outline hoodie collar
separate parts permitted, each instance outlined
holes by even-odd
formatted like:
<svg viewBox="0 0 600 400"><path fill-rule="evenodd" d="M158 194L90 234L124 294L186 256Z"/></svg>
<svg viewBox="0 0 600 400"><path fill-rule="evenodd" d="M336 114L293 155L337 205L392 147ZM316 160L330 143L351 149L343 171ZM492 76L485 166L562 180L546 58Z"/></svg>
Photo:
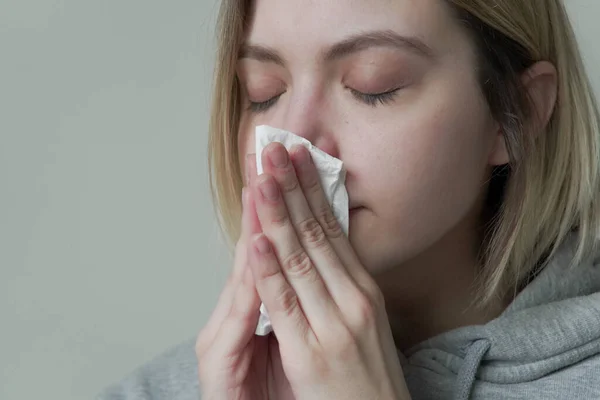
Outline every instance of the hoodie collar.
<svg viewBox="0 0 600 400"><path fill-rule="evenodd" d="M408 350L405 354L410 364L433 366L457 375L457 399L467 398L475 379L504 384L530 381L571 365L600 352L600 259L590 260L579 265L570 267L575 252L576 242L573 235L566 240L552 259L538 275L515 299L499 317L484 325L462 327L434 337Z"/></svg>

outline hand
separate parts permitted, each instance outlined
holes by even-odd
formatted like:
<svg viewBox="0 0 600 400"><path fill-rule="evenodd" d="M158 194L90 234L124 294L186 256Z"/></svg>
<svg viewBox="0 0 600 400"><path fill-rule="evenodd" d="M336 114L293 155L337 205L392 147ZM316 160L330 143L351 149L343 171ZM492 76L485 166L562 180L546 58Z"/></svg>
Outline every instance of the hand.
<svg viewBox="0 0 600 400"><path fill-rule="evenodd" d="M196 345L200 386L203 400L266 400L270 399L287 400L294 400L288 381L283 372L277 340L273 335L265 337L255 336L254 332L258 321L260 301L255 288L255 283L247 262L247 246L251 234L260 232L260 226L253 202L248 190L243 190L243 199L242 234L236 246L234 267L209 321L199 334ZM255 162L246 167L249 176L255 176Z"/></svg>
<svg viewBox="0 0 600 400"><path fill-rule="evenodd" d="M358 259L336 220L319 183L318 174L307 150L301 146L294 147L289 154L281 144L275 143L268 146L262 154L265 174L251 180L251 194L263 232L252 236L248 256L258 294L268 310L279 345L282 367L296 399L358 399L410 399L402 372L380 290Z"/></svg>

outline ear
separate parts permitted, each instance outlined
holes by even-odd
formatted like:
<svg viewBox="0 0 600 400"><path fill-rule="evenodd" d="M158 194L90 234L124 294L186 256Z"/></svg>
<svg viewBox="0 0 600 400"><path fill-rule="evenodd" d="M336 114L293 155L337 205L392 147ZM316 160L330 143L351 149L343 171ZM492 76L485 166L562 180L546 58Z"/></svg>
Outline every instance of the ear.
<svg viewBox="0 0 600 400"><path fill-rule="evenodd" d="M558 90L558 74L554 65L546 61L541 61L534 64L523 73L521 77L521 82L526 91L527 99L530 103L531 111L531 119L527 125L528 131L526 133L536 136L542 133L545 129L555 108ZM494 166L503 165L509 163L509 157L505 142L504 136L500 127L498 127L496 136L490 156L489 163Z"/></svg>
<svg viewBox="0 0 600 400"><path fill-rule="evenodd" d="M530 134L536 136L540 134L545 130L554 110L556 103L558 91L558 74L554 65L546 61L541 61L534 64L523 73L522 78L522 83L526 90L531 109L531 119L528 126L531 130Z"/></svg>

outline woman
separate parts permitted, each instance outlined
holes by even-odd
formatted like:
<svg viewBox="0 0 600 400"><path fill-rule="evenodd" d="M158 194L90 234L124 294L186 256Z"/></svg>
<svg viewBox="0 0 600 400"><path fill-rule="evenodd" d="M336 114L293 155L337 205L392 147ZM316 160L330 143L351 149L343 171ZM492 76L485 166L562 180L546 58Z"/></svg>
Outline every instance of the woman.
<svg viewBox="0 0 600 400"><path fill-rule="evenodd" d="M233 271L211 318L194 343L186 343L150 363L103 396L108 399L207 399L600 399L600 262L596 255L600 224L600 140L596 104L561 0L323 0L222 1L210 147L215 192L225 229L237 242ZM266 174L257 177L253 151L255 126L264 124L290 130L345 163L351 212L350 235L346 238L333 218L307 151L271 143L261 155ZM271 315L275 334L264 337L254 335L261 300Z"/></svg>

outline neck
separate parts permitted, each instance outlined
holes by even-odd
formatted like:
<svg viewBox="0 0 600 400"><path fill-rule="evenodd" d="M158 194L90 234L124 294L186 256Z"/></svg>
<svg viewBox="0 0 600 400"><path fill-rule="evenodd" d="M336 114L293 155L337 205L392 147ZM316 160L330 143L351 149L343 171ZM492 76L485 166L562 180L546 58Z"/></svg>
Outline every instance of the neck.
<svg viewBox="0 0 600 400"><path fill-rule="evenodd" d="M420 255L396 268L387 271L375 277L385 297L387 311L396 344L399 350L403 352L422 341L437 335L463 326L484 324L498 316L508 304L502 300L485 308L473 307L474 285L479 266L477 254L480 241L475 229L466 229L471 224L465 220L461 227L457 227Z"/></svg>

